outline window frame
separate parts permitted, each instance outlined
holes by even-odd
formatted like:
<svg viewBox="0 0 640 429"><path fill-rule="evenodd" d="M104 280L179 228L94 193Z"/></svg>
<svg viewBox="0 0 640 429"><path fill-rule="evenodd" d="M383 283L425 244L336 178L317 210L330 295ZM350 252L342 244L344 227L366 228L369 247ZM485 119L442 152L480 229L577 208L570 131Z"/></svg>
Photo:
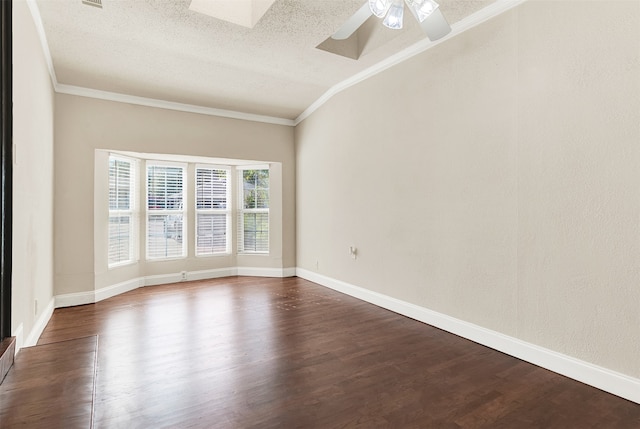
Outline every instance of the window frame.
<svg viewBox="0 0 640 429"><path fill-rule="evenodd" d="M237 234L236 238L237 246L237 254L242 255L269 255L271 251L271 218L270 214L271 196L271 169L269 164L259 164L257 165L244 165L236 166L237 182L237 200L236 204L237 210ZM250 208L248 209L244 207L244 185L243 172L248 170L267 170L269 173L267 193L268 191L268 208ZM258 214L263 213L267 215L267 251L251 250L246 250L244 246L244 213L253 213Z"/></svg>
<svg viewBox="0 0 640 429"><path fill-rule="evenodd" d="M233 183L232 167L227 165L201 164L195 164L194 171L194 188L195 186L194 197L194 252L196 257L229 256L232 252L231 245L233 236L232 217L232 209L234 202L232 196L232 181ZM226 208L222 209L217 208L205 209L198 208L198 170L218 170L226 172ZM204 215L209 214L226 214L225 251L221 252L200 253L198 246L198 220L200 214Z"/></svg>
<svg viewBox="0 0 640 429"><path fill-rule="evenodd" d="M116 154L110 153L108 159L108 196L107 243L107 263L108 269L111 269L133 264L138 263L139 259L139 243L138 236L139 222L138 185L139 160ZM111 209L110 203L111 187L111 160L129 163L130 167L129 188L129 210L115 209ZM129 241L129 259L111 263L110 260L111 234L109 232L112 217L129 217Z"/></svg>
<svg viewBox="0 0 640 429"><path fill-rule="evenodd" d="M145 160L145 177L144 181L145 193L144 207L145 213L145 260L152 262L185 259L188 257L188 230L187 226L188 222L188 209L187 205L188 185L187 176L188 164L176 162L157 160ZM154 209L149 209L149 168L155 166L173 168L180 168L182 171L182 202L182 210ZM170 216L173 215L182 215L181 254L176 256L152 257L149 254L150 245L149 244L149 220L150 216Z"/></svg>

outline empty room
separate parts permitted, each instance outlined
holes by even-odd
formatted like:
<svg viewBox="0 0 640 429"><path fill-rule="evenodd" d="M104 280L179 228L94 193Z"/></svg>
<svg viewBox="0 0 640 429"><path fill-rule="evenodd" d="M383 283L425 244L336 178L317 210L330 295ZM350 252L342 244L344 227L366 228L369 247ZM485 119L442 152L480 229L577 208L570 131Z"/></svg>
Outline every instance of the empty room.
<svg viewBox="0 0 640 429"><path fill-rule="evenodd" d="M2 34L0 313L0 428L640 428L640 0L16 0L0 2Z"/></svg>

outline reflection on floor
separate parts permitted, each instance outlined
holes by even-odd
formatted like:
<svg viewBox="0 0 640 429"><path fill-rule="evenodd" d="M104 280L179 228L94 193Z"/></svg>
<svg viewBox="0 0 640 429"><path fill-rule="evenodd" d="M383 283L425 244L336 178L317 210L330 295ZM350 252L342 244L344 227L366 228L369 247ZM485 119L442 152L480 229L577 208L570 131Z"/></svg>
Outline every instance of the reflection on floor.
<svg viewBox="0 0 640 429"><path fill-rule="evenodd" d="M640 406L429 326L297 278L282 279L235 277L143 288L91 305L56 310L37 347L22 350L0 391L0 427L129 428L337 428L531 428L640 427Z"/></svg>
<svg viewBox="0 0 640 429"><path fill-rule="evenodd" d="M5 428L14 427L42 428L68 427L87 428L91 426L96 366L97 336L90 336L29 348L23 348L19 353L14 364L0 388L0 427Z"/></svg>

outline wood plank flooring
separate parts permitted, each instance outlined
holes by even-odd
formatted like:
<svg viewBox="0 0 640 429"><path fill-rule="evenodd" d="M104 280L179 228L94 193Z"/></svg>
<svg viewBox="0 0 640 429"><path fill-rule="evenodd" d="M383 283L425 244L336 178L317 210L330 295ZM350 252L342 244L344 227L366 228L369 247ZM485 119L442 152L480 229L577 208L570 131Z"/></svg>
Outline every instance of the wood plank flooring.
<svg viewBox="0 0 640 429"><path fill-rule="evenodd" d="M41 346L22 349L0 388L0 428L22 427L27 428L87 428L91 426L93 405L97 344L97 336L91 336Z"/></svg>
<svg viewBox="0 0 640 429"><path fill-rule="evenodd" d="M297 278L278 279L235 277L143 288L91 305L56 310L36 348L22 350L0 391L0 427L199 428L640 428L640 405L625 400L429 326ZM92 378L92 352L98 366ZM73 357L75 372L69 366L69 352ZM40 363L30 352L40 350Z"/></svg>

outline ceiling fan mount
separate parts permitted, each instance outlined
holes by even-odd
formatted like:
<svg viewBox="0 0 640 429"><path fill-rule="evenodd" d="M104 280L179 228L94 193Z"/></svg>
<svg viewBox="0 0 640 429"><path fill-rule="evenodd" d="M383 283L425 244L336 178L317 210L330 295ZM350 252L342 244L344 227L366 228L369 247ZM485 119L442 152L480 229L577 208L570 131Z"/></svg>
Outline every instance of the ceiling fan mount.
<svg viewBox="0 0 640 429"><path fill-rule="evenodd" d="M345 22L331 37L333 40L343 40L348 38L358 30L371 16L375 16L379 18L384 18L383 23L386 27L393 29L399 29L403 28L405 5L410 12L419 23L422 29L431 41L437 40L447 35L452 30L446 19L440 10L439 4L432 0L367 0L367 2L350 17Z"/></svg>

